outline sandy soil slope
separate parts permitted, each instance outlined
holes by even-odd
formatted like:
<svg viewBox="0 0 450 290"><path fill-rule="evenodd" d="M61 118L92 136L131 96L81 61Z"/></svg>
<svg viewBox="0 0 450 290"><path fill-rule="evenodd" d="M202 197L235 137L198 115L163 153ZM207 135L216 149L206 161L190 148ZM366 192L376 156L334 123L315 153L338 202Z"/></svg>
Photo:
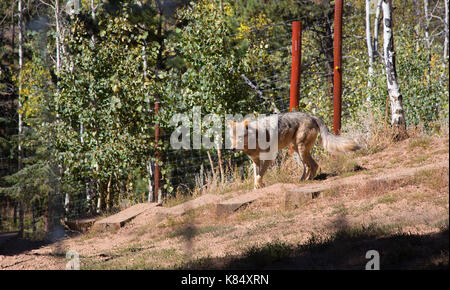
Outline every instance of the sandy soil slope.
<svg viewBox="0 0 450 290"><path fill-rule="evenodd" d="M366 261L365 256L366 251L373 248L381 250L383 268L448 268L449 166L449 138L430 137L428 141L409 139L371 155L353 158L363 169L346 176L337 176L305 183L309 185L327 183L340 185L343 179L351 180L350 185L343 186L324 192L320 198L310 200L298 208L286 209L284 205L284 193L288 190L300 187L302 183L294 184L276 183L261 189L268 193L258 200L226 217L217 217L214 205L202 206L182 216L156 219L145 212L115 232L95 232L73 235L54 243L31 242L23 240L10 240L0 254L0 269L66 269L66 253L69 249L79 252L81 269L229 268L352 269L363 269ZM407 171L419 167L419 171L398 181L361 186L366 179L377 177L384 178ZM245 193L241 191L228 193L226 198Z"/></svg>

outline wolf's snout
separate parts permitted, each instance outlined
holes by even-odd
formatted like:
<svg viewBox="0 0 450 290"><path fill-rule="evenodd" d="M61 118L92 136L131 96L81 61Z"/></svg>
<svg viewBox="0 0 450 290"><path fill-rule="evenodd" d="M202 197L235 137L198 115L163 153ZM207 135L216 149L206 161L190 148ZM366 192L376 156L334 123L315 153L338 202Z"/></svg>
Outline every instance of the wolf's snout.
<svg viewBox="0 0 450 290"><path fill-rule="evenodd" d="M238 150L234 147L233 147L229 149L233 152L236 152Z"/></svg>

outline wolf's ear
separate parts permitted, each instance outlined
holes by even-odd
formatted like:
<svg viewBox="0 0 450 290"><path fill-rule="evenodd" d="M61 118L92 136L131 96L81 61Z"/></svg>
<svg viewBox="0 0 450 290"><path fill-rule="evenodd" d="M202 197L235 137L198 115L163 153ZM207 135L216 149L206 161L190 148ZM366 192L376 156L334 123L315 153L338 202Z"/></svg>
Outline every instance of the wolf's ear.
<svg viewBox="0 0 450 290"><path fill-rule="evenodd" d="M228 119L227 124L231 126L235 126L236 122L232 121L233 120L229 120Z"/></svg>

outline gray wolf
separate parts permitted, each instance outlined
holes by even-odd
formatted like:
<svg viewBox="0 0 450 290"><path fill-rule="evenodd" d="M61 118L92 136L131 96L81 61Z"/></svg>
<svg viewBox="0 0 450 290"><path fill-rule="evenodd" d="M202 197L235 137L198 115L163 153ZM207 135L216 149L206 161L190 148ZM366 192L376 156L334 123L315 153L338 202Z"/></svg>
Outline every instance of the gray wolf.
<svg viewBox="0 0 450 290"><path fill-rule="evenodd" d="M291 144L300 157L301 162L303 166L303 172L301 180L311 180L316 176L319 166L311 156L310 152L314 145L319 132L320 134L320 143L330 153L336 154L358 150L360 147L356 142L349 138L342 136L338 136L330 133L325 123L320 118L301 112L290 112L273 115L277 120L275 128L276 132L270 136L277 136L276 140L270 140L278 147L277 152ZM261 139L256 138L256 146L249 146L251 138L248 136L270 133L270 127L263 124L265 123L247 119L241 122L227 121L230 127L231 151L242 151L248 155L253 162L254 176L255 174L254 188L260 188L264 186L262 180L264 175L274 159L270 160L262 160L261 153L268 152L269 149L261 149ZM244 128L243 134L238 134L237 128ZM267 122L271 117L266 117Z"/></svg>

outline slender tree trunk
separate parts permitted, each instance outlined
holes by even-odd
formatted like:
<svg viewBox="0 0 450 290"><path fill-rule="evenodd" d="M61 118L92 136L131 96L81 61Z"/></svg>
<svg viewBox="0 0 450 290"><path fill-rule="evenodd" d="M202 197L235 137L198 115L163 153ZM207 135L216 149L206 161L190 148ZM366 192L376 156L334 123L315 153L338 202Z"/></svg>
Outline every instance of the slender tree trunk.
<svg viewBox="0 0 450 290"><path fill-rule="evenodd" d="M224 183L225 179L225 176L223 166L222 155L222 151L219 144L218 145L217 151L218 153L218 159L219 167L221 178L221 183Z"/></svg>
<svg viewBox="0 0 450 290"><path fill-rule="evenodd" d="M61 60L60 51L61 53L60 44L60 30L59 11L59 0L55 0L55 5L54 10L55 18L56 34L55 38L56 54L56 70L57 76L59 79L59 74L61 66Z"/></svg>
<svg viewBox="0 0 450 290"><path fill-rule="evenodd" d="M397 79L397 75L395 61L394 41L393 34L392 8L392 4L391 0L383 0L382 6L383 12L383 23L384 53L385 69L387 84L391 107L391 124L396 130L396 139L400 140L407 137L406 124L402 103L402 96L400 93L400 88Z"/></svg>
<svg viewBox="0 0 450 290"><path fill-rule="evenodd" d="M15 18L15 14L14 16L15 8L15 1L12 1L11 16L12 29L11 44L12 53L14 54L15 48L15 23L16 25Z"/></svg>
<svg viewBox="0 0 450 290"><path fill-rule="evenodd" d="M106 193L107 191L106 210L109 214L110 210L111 212L113 200L112 196L111 187L112 179L112 175L111 175L108 181L107 188Z"/></svg>
<svg viewBox="0 0 450 290"><path fill-rule="evenodd" d="M24 235L24 205L22 200L20 201L19 202L19 237L23 237Z"/></svg>
<svg viewBox="0 0 450 290"><path fill-rule="evenodd" d="M13 208L13 223L15 227L17 224L17 215L18 205L17 201L14 201Z"/></svg>
<svg viewBox="0 0 450 290"><path fill-rule="evenodd" d="M98 193L97 202L97 206L96 213L99 214L100 214L102 210L101 211L102 203L102 193L100 192Z"/></svg>
<svg viewBox="0 0 450 290"><path fill-rule="evenodd" d="M421 8L419 8L420 5L418 4L419 0L415 0L413 1L414 9L414 13L417 21L417 25L415 25L413 30L415 35L414 36L415 46L417 52L420 49L421 45L421 29L422 25Z"/></svg>
<svg viewBox="0 0 450 290"><path fill-rule="evenodd" d="M37 219L38 215L37 210L37 203L38 202L34 201L31 206L32 214L32 229L33 233L36 233L37 229Z"/></svg>
<svg viewBox="0 0 450 290"><path fill-rule="evenodd" d="M148 188L148 202L153 202L153 178L152 163L149 161L147 164L147 170L148 178L147 176Z"/></svg>
<svg viewBox="0 0 450 290"><path fill-rule="evenodd" d="M64 233L64 229L60 223L60 218L63 218L64 214L63 204L62 179L63 181L64 168L62 164L57 164L54 170L57 172L58 177L57 181L57 185L53 194L49 192L48 199L49 206L48 209L48 219L49 225L47 235L51 240L54 240L61 237ZM59 91L59 76L61 69L62 65L61 46L62 39L61 34L62 30L60 16L60 11L59 0L55 0L54 4L55 30L55 45L56 61L55 70L57 79L56 86L56 90ZM59 116L57 113L56 117L58 120Z"/></svg>
<svg viewBox="0 0 450 290"><path fill-rule="evenodd" d="M18 0L18 26L19 30L18 35L18 43L19 65L19 83L18 106L18 170L21 170L23 167L22 161L23 155L22 141L23 129L22 101L22 80L23 58L23 21L22 0ZM19 236L23 237L24 225L24 217L23 202L21 199L19 202Z"/></svg>
<svg viewBox="0 0 450 290"><path fill-rule="evenodd" d="M427 48L428 56L428 63L426 77L428 87L430 83L430 82L431 64L430 66L431 58L431 41L429 33L430 22L431 18L429 15L429 8L428 10L429 4L429 0L424 0L424 4L425 24L425 40Z"/></svg>
<svg viewBox="0 0 450 290"><path fill-rule="evenodd" d="M97 182L97 204L96 213L99 214L102 212L103 194L103 188L102 184L98 181ZM128 195L128 192L127 193Z"/></svg>
<svg viewBox="0 0 450 290"><path fill-rule="evenodd" d="M374 59L378 54L378 43L380 18L381 10L382 0L378 0L375 16L374 25L373 47L373 51Z"/></svg>
<svg viewBox="0 0 450 290"><path fill-rule="evenodd" d="M153 181L152 179L153 175L152 166L152 162L148 160L147 167L147 173L148 193L148 202L153 202ZM147 72L148 66L147 62L146 47L146 41L144 38L144 43L141 48L142 58L143 71L144 85L148 81ZM138 1L140 2L138 4L141 8L143 5L142 1ZM148 102L150 108L150 99ZM148 94L148 92L145 93Z"/></svg>
<svg viewBox="0 0 450 290"><path fill-rule="evenodd" d="M444 44L443 46L444 50L443 55L444 67L447 62L448 64L449 56L449 0L444 0L444 7L445 11L444 20Z"/></svg>
<svg viewBox="0 0 450 290"><path fill-rule="evenodd" d="M200 166L199 182L199 186L202 191L205 183L204 180L204 167L203 162Z"/></svg>
<svg viewBox="0 0 450 290"><path fill-rule="evenodd" d="M50 212L50 204L49 206L50 200L50 196L49 194L49 198L47 202L45 207L44 222L44 232L48 234L51 230Z"/></svg>
<svg viewBox="0 0 450 290"><path fill-rule="evenodd" d="M21 142L23 131L23 126L22 103L22 80L23 58L23 25L22 0L18 0L18 26L19 30L18 35L18 46L19 68L19 84L18 107L18 134L19 138L18 147L18 159L19 163L18 164L19 170L22 169L22 146Z"/></svg>
<svg viewBox="0 0 450 290"><path fill-rule="evenodd" d="M369 90L372 86L372 80L374 71L373 66L374 59L373 48L371 32L370 15L370 0L366 0L366 39L367 51L369 60L368 77L368 85L367 83ZM367 101L370 101L371 97L369 92L368 98L367 96Z"/></svg>
<svg viewBox="0 0 450 290"><path fill-rule="evenodd" d="M65 197L64 205L65 215L65 221L67 221L70 209L70 196L68 192L66 192Z"/></svg>
<svg viewBox="0 0 450 290"><path fill-rule="evenodd" d="M211 155L209 151L207 151L208 158L210 163L211 171L213 176L213 180L216 181L217 181L217 177L216 172L215 170L213 161Z"/></svg>
<svg viewBox="0 0 450 290"><path fill-rule="evenodd" d="M85 187L86 199L90 204L91 201L92 184L93 185L92 179L87 179L89 180L85 183ZM97 7L95 5L94 0L91 0L90 3L91 13L91 17L94 23L96 22L96 17L95 12ZM80 139L81 145L84 145L84 138L83 136L85 131L84 124L82 120L80 120ZM91 39L90 43L91 47L94 47L96 42L96 37L94 33L91 37ZM73 68L73 62L71 65L71 71Z"/></svg>
<svg viewBox="0 0 450 290"><path fill-rule="evenodd" d="M429 29L430 23L429 8L428 10L429 4L429 0L424 0L424 6L425 24L425 39L427 46L428 50L429 49L431 45L430 40Z"/></svg>
<svg viewBox="0 0 450 290"><path fill-rule="evenodd" d="M64 215L63 203L62 188L62 181L64 171L64 167L59 164L54 164L54 172L57 172L58 177L56 180L55 192L48 195L48 199L47 220L48 224L46 233L48 240L55 241L60 238L64 235L64 228L60 222Z"/></svg>
<svg viewBox="0 0 450 290"><path fill-rule="evenodd" d="M96 22L96 8L94 0L90 0L91 16L92 19L95 24ZM96 37L94 33L93 33L91 37L91 45L94 46L96 42Z"/></svg>

